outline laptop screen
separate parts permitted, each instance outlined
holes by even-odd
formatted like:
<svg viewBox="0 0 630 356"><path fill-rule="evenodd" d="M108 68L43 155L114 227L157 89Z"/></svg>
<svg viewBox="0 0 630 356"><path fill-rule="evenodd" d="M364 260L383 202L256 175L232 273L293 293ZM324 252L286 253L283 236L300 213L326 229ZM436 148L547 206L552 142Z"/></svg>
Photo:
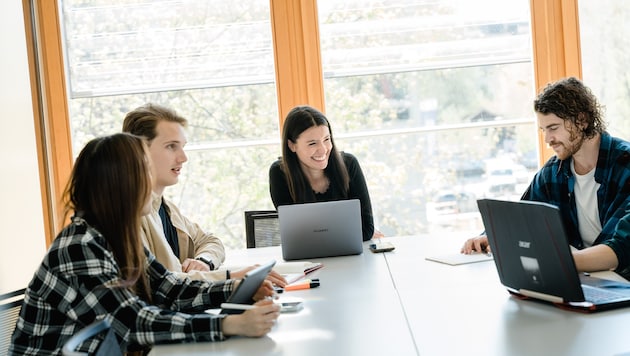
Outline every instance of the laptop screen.
<svg viewBox="0 0 630 356"><path fill-rule="evenodd" d="M559 209L552 205L540 202L522 201L507 201L485 199L477 201L500 279L505 286L514 291L525 290L559 297L566 301L583 301L584 297L575 265L568 243Z"/></svg>
<svg viewBox="0 0 630 356"><path fill-rule="evenodd" d="M279 206L278 209L283 258L287 260L338 256L345 255L360 254L363 250L362 230L360 202L357 198L350 200L344 200Z"/></svg>

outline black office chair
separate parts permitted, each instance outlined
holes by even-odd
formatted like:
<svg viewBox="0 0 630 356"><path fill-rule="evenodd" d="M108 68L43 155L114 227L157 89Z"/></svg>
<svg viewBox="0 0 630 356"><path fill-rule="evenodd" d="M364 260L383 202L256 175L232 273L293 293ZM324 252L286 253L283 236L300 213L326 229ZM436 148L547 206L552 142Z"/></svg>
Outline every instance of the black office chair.
<svg viewBox="0 0 630 356"><path fill-rule="evenodd" d="M107 318L94 322L82 329L75 335L70 338L63 346L62 351L63 356L86 356L89 354L75 351L78 346L85 341L101 333L106 332L105 336L98 347L95 356L104 356L108 355L115 356L122 356L122 352L115 335Z"/></svg>
<svg viewBox="0 0 630 356"><path fill-rule="evenodd" d="M11 341L11 337L15 327L20 312L24 297L25 289L21 289L0 295L0 355L6 355Z"/></svg>
<svg viewBox="0 0 630 356"><path fill-rule="evenodd" d="M255 211L244 211L245 220L246 240L247 248L251 248L281 245L278 221L278 213L274 210L257 210Z"/></svg>

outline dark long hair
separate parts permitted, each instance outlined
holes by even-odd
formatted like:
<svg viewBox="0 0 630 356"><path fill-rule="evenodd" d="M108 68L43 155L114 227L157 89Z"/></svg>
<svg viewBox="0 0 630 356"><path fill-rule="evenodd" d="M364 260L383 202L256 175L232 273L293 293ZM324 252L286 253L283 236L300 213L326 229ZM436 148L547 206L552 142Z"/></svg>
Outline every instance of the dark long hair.
<svg viewBox="0 0 630 356"><path fill-rule="evenodd" d="M142 210L151 192L150 164L147 155L144 139L127 133L120 133L93 139L84 147L75 162L70 179L64 193L64 200L66 208L66 216L72 211L81 216L104 236L112 253L121 270L121 286L132 288L145 299L150 300L150 290L145 271L146 256L140 234Z"/></svg>
<svg viewBox="0 0 630 356"><path fill-rule="evenodd" d="M542 114L554 114L565 121L569 121L578 128L583 124L582 132L585 138L593 138L596 134L600 134L606 129L606 125L603 119L603 108L589 88L584 85L578 78L570 77L549 84L544 88L534 101L534 110Z"/></svg>
<svg viewBox="0 0 630 356"><path fill-rule="evenodd" d="M282 156L281 167L285 175L288 185L290 194L294 202L298 203L314 201L314 195L310 186L301 168L297 154L289 149L288 141L295 142L302 133L311 127L320 126L327 126L329 130L332 147L329 157L327 168L323 172L331 179L331 184L336 184L338 189L342 192L342 196L346 199L349 188L349 176L344 162L334 142L332 129L328 120L323 113L312 107L308 106L296 106L288 114L284 122L283 128L282 149Z"/></svg>

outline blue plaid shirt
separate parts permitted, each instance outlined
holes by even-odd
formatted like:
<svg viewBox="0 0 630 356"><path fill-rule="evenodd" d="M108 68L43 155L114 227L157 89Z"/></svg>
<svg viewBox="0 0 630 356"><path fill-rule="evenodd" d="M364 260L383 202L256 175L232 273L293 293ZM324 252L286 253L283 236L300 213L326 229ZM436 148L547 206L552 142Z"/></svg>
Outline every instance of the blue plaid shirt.
<svg viewBox="0 0 630 356"><path fill-rule="evenodd" d="M148 254L148 270L152 292L153 304L147 304L127 288L112 286L119 281L120 270L102 235L83 220L75 217L72 223L66 227L54 241L28 287L8 354L30 355L59 354L65 342L83 328L95 320L108 318L123 350L129 347L135 349L161 342L224 340L221 330L221 321L224 316L204 313L206 309L219 306L230 294L234 285L233 281L217 282L182 280L177 278L156 261L153 255ZM101 340L93 339L79 346L78 350L93 354Z"/></svg>
<svg viewBox="0 0 630 356"><path fill-rule="evenodd" d="M630 201L630 143L603 133L601 139L598 159L594 179L600 186L597 192L599 214L602 230L593 244L605 244L612 248L616 255L619 263L616 271L627 277L630 263L630 216L626 210ZM521 199L525 200L545 202L559 207L571 245L579 249L585 248L578 227L577 211L574 193L575 178L570 169L571 158L561 161L555 156L550 158L536 175Z"/></svg>

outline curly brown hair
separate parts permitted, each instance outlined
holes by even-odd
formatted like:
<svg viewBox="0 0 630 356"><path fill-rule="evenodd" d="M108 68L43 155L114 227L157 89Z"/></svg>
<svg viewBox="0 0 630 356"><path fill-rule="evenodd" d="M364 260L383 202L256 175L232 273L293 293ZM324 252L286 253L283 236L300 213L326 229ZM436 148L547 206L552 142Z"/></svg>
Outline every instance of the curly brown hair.
<svg viewBox="0 0 630 356"><path fill-rule="evenodd" d="M574 77L568 77L549 84L542 90L534 101L534 110L539 113L544 114L554 114L563 120L571 122L575 127L579 128L583 126L582 132L585 138L593 138L596 134L600 134L606 130L606 124L603 119L603 114L604 108L598 101L594 94L578 79Z"/></svg>

